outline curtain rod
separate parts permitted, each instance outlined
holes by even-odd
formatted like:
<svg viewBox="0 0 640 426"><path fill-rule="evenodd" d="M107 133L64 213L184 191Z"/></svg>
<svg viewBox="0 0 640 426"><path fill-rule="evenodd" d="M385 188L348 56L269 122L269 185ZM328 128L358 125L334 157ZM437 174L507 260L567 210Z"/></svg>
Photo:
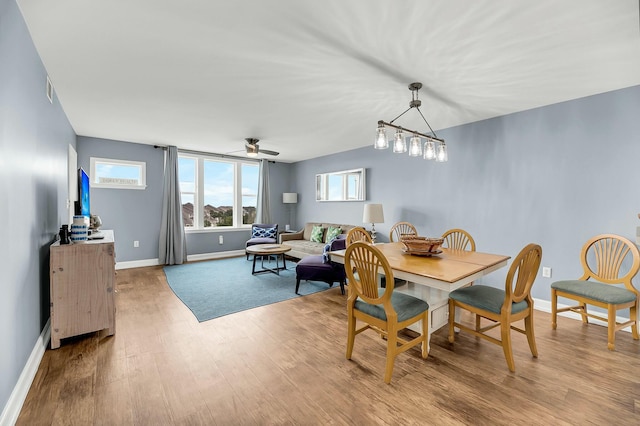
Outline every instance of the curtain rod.
<svg viewBox="0 0 640 426"><path fill-rule="evenodd" d="M260 159L253 159L245 157L223 154L213 153L201 151L182 149L178 149L179 152L184 153L190 154L211 156L225 159L224 158L240 160L248 162L260 162ZM154 148L159 149L166 150L168 146L153 145ZM272 163L275 163L275 161L271 160L266 160Z"/></svg>

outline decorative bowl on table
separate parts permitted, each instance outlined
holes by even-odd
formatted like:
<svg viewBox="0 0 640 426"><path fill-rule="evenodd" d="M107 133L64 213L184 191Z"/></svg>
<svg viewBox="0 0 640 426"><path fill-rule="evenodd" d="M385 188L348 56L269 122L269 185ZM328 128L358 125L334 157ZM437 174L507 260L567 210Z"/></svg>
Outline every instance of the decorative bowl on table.
<svg viewBox="0 0 640 426"><path fill-rule="evenodd" d="M405 236L401 237L401 242L404 246L403 251L408 254L426 256L431 256L443 253L440 248L444 241L444 239L439 237L435 238L418 236L412 235L414 236Z"/></svg>

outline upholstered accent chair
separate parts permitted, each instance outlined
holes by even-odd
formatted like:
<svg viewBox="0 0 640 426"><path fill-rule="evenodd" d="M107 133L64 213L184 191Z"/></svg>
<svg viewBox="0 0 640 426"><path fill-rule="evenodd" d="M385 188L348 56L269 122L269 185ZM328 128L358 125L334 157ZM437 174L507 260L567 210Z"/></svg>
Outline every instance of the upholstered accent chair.
<svg viewBox="0 0 640 426"><path fill-rule="evenodd" d="M588 324L588 316L606 322L608 327L608 350L615 350L615 332L630 325L634 341L639 339L638 326L638 308L640 292L633 286L632 281L640 269L640 251L634 243L623 237L612 234L600 234L587 241L581 250L581 261L584 273L578 280L570 280L556 281L551 284L552 330L557 329L557 313L567 311L580 313L583 323ZM629 309L629 320L622 323L617 323L616 314L619 309ZM570 299L578 305L557 309L558 297ZM587 311L587 305L593 305L606 310L606 316L591 313Z"/></svg>
<svg viewBox="0 0 640 426"><path fill-rule="evenodd" d="M507 274L504 290L484 285L467 286L453 291L449 295L449 342L454 344L455 336L455 327L496 344L502 346L508 367L511 372L515 372L515 366L511 342L511 330L526 334L529 346L533 357L537 357L538 353L535 341L533 317L534 310L531 289L534 282L541 262L542 250L538 244L529 244L520 251L514 260ZM455 320L455 308L463 309L475 314L475 329ZM501 340L484 333L500 326ZM524 330L511 324L524 319ZM483 319L491 321L491 325L480 327Z"/></svg>
<svg viewBox="0 0 640 426"><path fill-rule="evenodd" d="M399 354L417 345L421 345L421 356L426 359L428 355L428 330L429 306L426 301L406 294L394 292L394 276L388 261L382 252L374 245L360 241L355 241L347 246L345 254L345 269L349 281L347 305L348 319L348 336L346 358L351 360L354 347L355 336L368 329L372 329L386 338L387 346L384 382L389 384L392 376L395 359ZM422 321L421 334L411 340L406 340L398 336L398 332L410 325ZM388 285L384 289L379 287L378 280L379 269L384 272ZM356 330L357 320L366 324Z"/></svg>
<svg viewBox="0 0 640 426"><path fill-rule="evenodd" d="M251 230L251 238L246 241L245 248L253 245L264 244L277 244L278 239L278 224L253 224ZM246 257L248 261L249 258L249 253L245 251Z"/></svg>
<svg viewBox="0 0 640 426"><path fill-rule="evenodd" d="M296 284L295 293L298 294L301 281L319 281L326 282L331 288L336 281L340 284L342 294L345 294L346 275L344 265L331 261L329 251L345 250L346 246L345 234L341 234L325 246L324 255L316 255L308 256L300 260L296 266Z"/></svg>

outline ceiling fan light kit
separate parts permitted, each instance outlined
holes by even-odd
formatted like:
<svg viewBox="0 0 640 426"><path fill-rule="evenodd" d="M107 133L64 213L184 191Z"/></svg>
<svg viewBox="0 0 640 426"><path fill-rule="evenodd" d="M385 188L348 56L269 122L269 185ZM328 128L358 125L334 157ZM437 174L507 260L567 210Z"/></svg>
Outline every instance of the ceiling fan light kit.
<svg viewBox="0 0 640 426"><path fill-rule="evenodd" d="M418 92L423 83L415 82L407 86L412 93L412 98L409 108L388 123L379 119L374 144L374 149L387 149L389 146L386 129L388 127L396 129L393 140L393 153L403 153L409 151L409 156L418 157L422 156L425 160L431 160L435 159L438 162L446 162L448 158L446 145L444 139L439 139L420 110L421 102L418 98ZM431 135L412 130L406 129L393 123L407 112L414 108L417 110L429 129ZM412 134L408 149L404 133ZM423 147L421 137L426 140Z"/></svg>
<svg viewBox="0 0 640 426"><path fill-rule="evenodd" d="M254 138L245 138L246 144L245 142L246 155L249 157L256 157L260 153L275 156L279 155L279 152L268 150L264 150L260 149L258 143L260 139Z"/></svg>

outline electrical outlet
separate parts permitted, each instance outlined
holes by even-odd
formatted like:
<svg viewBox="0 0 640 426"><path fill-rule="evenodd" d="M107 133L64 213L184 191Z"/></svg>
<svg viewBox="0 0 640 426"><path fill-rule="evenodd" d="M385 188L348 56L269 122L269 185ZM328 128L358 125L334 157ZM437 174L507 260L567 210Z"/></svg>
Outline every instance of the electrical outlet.
<svg viewBox="0 0 640 426"><path fill-rule="evenodd" d="M134 248L138 248L139 246L139 240L138 242L137 240L133 242L133 244Z"/></svg>
<svg viewBox="0 0 640 426"><path fill-rule="evenodd" d="M224 235L219 235L219 244L221 244L222 245L224 241L223 236Z"/></svg>
<svg viewBox="0 0 640 426"><path fill-rule="evenodd" d="M549 278L551 277L551 273L552 271L550 267L543 267L542 270L542 277Z"/></svg>

